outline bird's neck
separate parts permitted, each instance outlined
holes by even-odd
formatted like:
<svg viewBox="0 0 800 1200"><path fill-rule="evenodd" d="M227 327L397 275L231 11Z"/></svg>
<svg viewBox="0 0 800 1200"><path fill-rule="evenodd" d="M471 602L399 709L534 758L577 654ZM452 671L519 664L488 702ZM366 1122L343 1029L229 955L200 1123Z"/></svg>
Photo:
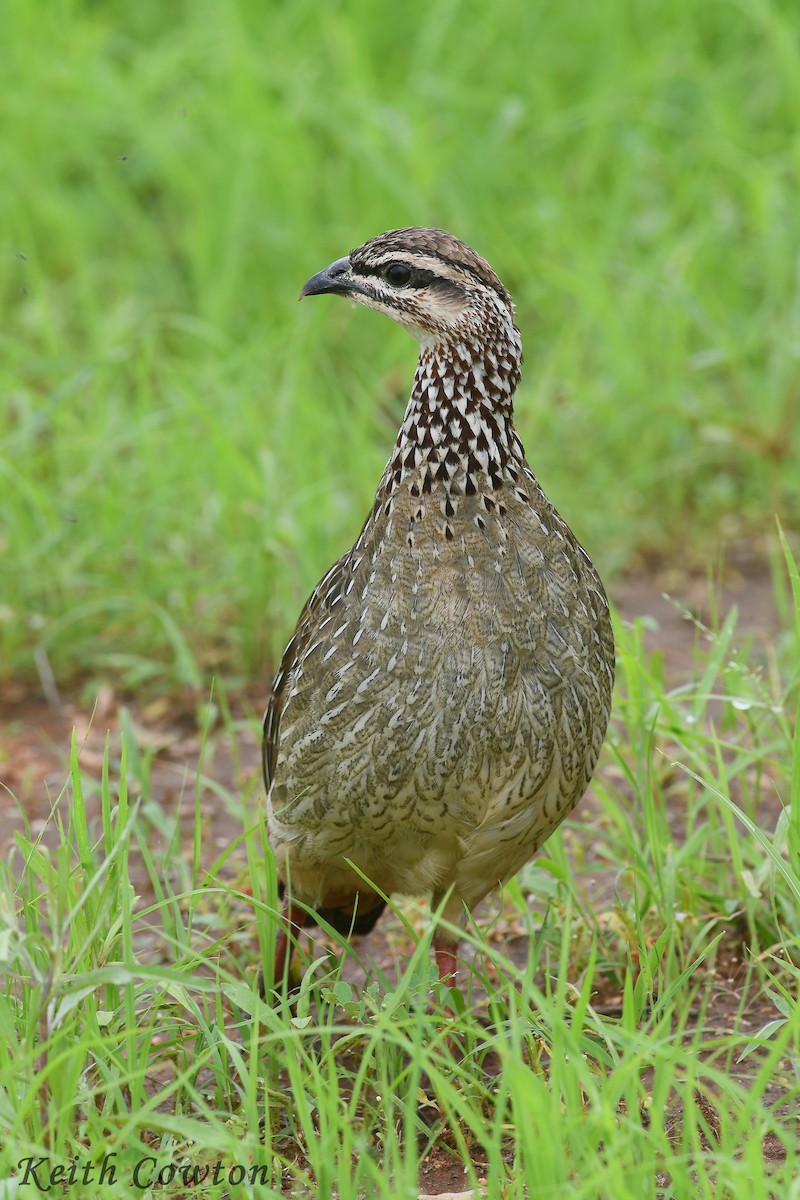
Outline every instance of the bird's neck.
<svg viewBox="0 0 800 1200"><path fill-rule="evenodd" d="M467 325L445 340L423 344L415 375L413 389L390 461L383 478L385 493L408 488L414 496L443 490L452 496L491 492L515 481L524 462L524 451L513 425L513 396L521 374L521 350L519 334L512 322L485 313L478 329Z"/></svg>

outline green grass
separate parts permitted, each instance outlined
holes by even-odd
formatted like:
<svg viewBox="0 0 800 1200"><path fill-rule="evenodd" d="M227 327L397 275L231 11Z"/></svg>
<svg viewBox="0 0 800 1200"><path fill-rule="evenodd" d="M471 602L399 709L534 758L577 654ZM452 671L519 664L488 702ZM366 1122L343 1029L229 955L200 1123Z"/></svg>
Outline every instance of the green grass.
<svg viewBox="0 0 800 1200"><path fill-rule="evenodd" d="M693 0L604 0L596 4L408 0L407 4L141 1L129 6L14 0L5 7L0 53L0 152L7 182L0 195L2 328L0 332L0 672L18 677L51 667L58 682L105 680L128 689L204 683L210 673L264 678L311 586L359 528L394 436L413 367L414 347L399 329L334 302L294 303L304 278L367 237L394 224L431 223L450 227L487 254L517 298L527 362L517 413L533 467L608 577L656 553L702 563L722 545L763 536L777 511L790 532L800 524L797 246L800 242L800 65L794 3L765 0L699 5Z"/></svg>
<svg viewBox="0 0 800 1200"><path fill-rule="evenodd" d="M0 1081L0 1195L24 1158L79 1171L111 1154L120 1181L164 1171L162 1195L187 1195L180 1171L257 1170L255 1188L232 1187L231 1196L265 1196L416 1197L419 1166L431 1152L463 1164L464 1187L484 1184L486 1197L741 1197L795 1197L800 1154L794 1115L800 1095L800 734L796 715L800 673L800 584L790 556L794 618L777 646L788 671L764 670L728 618L718 629L699 629L692 676L680 686L664 684L659 660L643 652L641 625L619 628L618 702L614 729L589 801L506 890L504 914L469 930L475 956L452 1022L444 1015L429 959L430 932L404 935L409 957L397 980L374 971L355 989L340 976L343 956L358 952L343 942L305 971L298 996L259 1001L254 984L258 964L272 961L276 882L255 807L256 779L232 795L208 778L200 755L194 812L164 811L150 801L148 761L123 718L120 757L108 756L99 782L82 769L76 743L69 775L44 830L19 829L9 861L0 868ZM209 789L240 821L241 834L212 862L200 798ZM747 979L730 988L731 954L744 956ZM509 954L513 929L529 950L520 967ZM237 742L243 731L230 721L208 736ZM223 1195L210 1173L198 1196Z"/></svg>

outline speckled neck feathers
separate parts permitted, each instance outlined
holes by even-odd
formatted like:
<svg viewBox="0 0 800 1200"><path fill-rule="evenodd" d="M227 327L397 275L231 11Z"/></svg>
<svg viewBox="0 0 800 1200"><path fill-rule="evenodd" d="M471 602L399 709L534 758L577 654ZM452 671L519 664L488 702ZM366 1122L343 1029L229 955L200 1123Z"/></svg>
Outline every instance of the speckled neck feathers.
<svg viewBox="0 0 800 1200"><path fill-rule="evenodd" d="M444 517L454 517L460 497L482 495L490 497L504 487L513 487L525 465L523 447L513 427L513 395L520 378L522 358L520 336L506 306L491 292L448 336L422 346L411 395L391 459L386 467L377 498L387 500L403 488L415 497L440 495Z"/></svg>

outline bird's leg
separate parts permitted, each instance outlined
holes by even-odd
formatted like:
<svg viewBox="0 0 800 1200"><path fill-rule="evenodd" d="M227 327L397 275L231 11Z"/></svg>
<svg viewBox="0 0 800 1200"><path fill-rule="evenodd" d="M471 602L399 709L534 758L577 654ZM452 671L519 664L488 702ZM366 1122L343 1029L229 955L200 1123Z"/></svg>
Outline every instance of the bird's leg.
<svg viewBox="0 0 800 1200"><path fill-rule="evenodd" d="M300 910L292 903L291 899L287 897L283 908L276 935L273 974L273 987L280 987L285 973L291 962L293 947L300 934L301 928L300 919Z"/></svg>
<svg viewBox="0 0 800 1200"><path fill-rule="evenodd" d="M443 988L455 988L457 972L457 953L458 943L441 937L434 937L433 942L434 957L437 965L440 983ZM447 1036L445 1044L451 1056L456 1060L460 1060L463 1056L463 1050L452 1033ZM450 1004L445 1003L443 1007L443 1014L449 1021L455 1021L456 1013Z"/></svg>
<svg viewBox="0 0 800 1200"><path fill-rule="evenodd" d="M457 944L440 938L434 938L433 943L435 960L437 965L440 982L447 987L456 987L457 959L456 953Z"/></svg>
<svg viewBox="0 0 800 1200"><path fill-rule="evenodd" d="M434 957L437 965L440 983L444 988L455 988L457 984L457 944L441 937L434 937L433 942ZM455 1012L449 1004L445 1004L444 1011L448 1017L455 1017Z"/></svg>

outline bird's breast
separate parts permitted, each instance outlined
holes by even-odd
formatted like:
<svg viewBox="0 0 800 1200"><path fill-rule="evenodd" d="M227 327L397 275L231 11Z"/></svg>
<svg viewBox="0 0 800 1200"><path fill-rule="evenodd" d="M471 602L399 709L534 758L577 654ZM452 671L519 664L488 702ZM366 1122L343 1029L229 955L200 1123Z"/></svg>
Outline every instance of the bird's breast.
<svg viewBox="0 0 800 1200"><path fill-rule="evenodd" d="M558 740L569 740L579 755L588 755L593 741L592 710L602 708L596 660L599 652L587 581L577 575L577 561L561 551L558 529L547 528L535 513L494 514L474 508L481 521L462 521L458 540L442 537L435 507L417 504L413 511L414 541L408 544L409 506L396 505L374 537L368 528L351 553L342 600L297 665L282 718L273 802L288 820L318 827L335 807L344 824L376 825L391 837L392 819L431 833L444 816L467 829L482 822L490 796L502 793L521 806L535 789L537 779L549 777Z"/></svg>

